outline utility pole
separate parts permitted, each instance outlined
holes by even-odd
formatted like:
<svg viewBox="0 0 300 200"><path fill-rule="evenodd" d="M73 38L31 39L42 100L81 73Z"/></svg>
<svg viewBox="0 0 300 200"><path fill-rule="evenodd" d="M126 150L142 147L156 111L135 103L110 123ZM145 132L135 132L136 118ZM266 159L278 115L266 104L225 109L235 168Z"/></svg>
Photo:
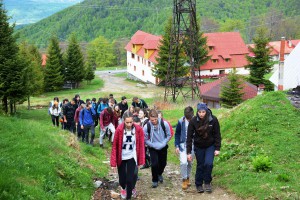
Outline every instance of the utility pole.
<svg viewBox="0 0 300 200"><path fill-rule="evenodd" d="M199 68L198 64L199 56L194 51L197 47L197 37L199 37L199 30L197 25L196 12L196 0L173 0L173 19L170 43L168 69L165 84L165 95L164 100L167 102L170 96L173 102L175 102L178 96L182 95L184 99L188 98L195 99L200 99L200 93L198 87L199 83L195 77L195 72L198 71L198 76L200 76L198 68ZM189 57L185 65L190 67L190 72L189 76L183 77L177 77L177 71L179 67L179 54L184 45L185 54Z"/></svg>

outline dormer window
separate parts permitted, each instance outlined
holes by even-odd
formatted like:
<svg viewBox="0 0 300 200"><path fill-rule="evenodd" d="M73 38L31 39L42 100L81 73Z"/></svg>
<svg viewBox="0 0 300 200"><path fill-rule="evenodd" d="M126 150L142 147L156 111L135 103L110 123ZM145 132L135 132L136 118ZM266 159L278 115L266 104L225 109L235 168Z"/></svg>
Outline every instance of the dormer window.
<svg viewBox="0 0 300 200"><path fill-rule="evenodd" d="M145 48L145 54L149 53L148 52L147 48L146 50Z"/></svg>
<svg viewBox="0 0 300 200"><path fill-rule="evenodd" d="M228 62L231 60L228 58L226 58L225 61Z"/></svg>
<svg viewBox="0 0 300 200"><path fill-rule="evenodd" d="M215 48L213 46L209 46L209 50L213 50Z"/></svg>
<svg viewBox="0 0 300 200"><path fill-rule="evenodd" d="M219 61L216 59L212 59L213 64L214 63L217 63Z"/></svg>
<svg viewBox="0 0 300 200"><path fill-rule="evenodd" d="M133 44L133 49L135 49L135 44Z"/></svg>

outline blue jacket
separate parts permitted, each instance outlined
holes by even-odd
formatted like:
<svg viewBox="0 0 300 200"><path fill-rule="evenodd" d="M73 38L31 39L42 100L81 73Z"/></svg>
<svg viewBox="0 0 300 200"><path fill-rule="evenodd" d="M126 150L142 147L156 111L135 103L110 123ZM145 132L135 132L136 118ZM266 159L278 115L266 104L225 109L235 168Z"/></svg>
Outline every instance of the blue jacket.
<svg viewBox="0 0 300 200"><path fill-rule="evenodd" d="M145 144L149 146L151 148L153 148L157 150L160 150L166 146L171 137L171 134L169 125L165 120L164 123L167 137L165 137L165 133L164 133L163 129L160 124L161 121L159 117L158 122L158 127L156 131L151 121L149 121L151 129L150 128L150 133L147 132L147 124L145 124L143 128L145 136Z"/></svg>
<svg viewBox="0 0 300 200"><path fill-rule="evenodd" d="M103 110L109 106L106 102L106 104L100 103L98 106L97 113L100 114Z"/></svg>
<svg viewBox="0 0 300 200"><path fill-rule="evenodd" d="M185 120L186 122L185 117L183 117L179 119L176 127L175 138L175 146L176 148L180 148L180 144L183 143L187 142L186 141L187 134L185 133L187 132L186 129Z"/></svg>
<svg viewBox="0 0 300 200"><path fill-rule="evenodd" d="M96 113L93 107L92 106L90 110L85 109L87 108L81 110L79 114L79 119L80 125L87 126L93 125L94 123L93 117L92 114L95 115L96 115Z"/></svg>

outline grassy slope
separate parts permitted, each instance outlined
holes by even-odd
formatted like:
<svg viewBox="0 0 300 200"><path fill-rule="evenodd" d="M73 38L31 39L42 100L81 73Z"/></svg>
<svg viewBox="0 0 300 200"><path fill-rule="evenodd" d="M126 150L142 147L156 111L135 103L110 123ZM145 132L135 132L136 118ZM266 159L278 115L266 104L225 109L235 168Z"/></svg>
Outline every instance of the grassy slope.
<svg viewBox="0 0 300 200"><path fill-rule="evenodd" d="M101 162L106 159L104 152L98 148L93 148L84 144L78 144L75 138L70 133L54 128L50 125L50 120L46 110L41 110L21 111L17 117L10 117L0 116L0 133L1 137L0 144L1 153L0 162L0 199L89 199L94 189L92 183L92 177L102 177L106 175L109 167Z"/></svg>
<svg viewBox="0 0 300 200"><path fill-rule="evenodd" d="M216 184L226 187L241 197L253 197L259 199L294 199L300 195L300 173L299 175L300 167L299 151L300 133L299 128L300 112L292 106L283 93L272 92L243 103L242 105L224 115L220 118L223 141L222 154L217 160L214 171L216 178L215 180ZM266 172L257 172L253 169L252 162L253 158L260 155L269 157L272 162L272 169ZM282 175L288 175L289 182L281 182L276 179Z"/></svg>

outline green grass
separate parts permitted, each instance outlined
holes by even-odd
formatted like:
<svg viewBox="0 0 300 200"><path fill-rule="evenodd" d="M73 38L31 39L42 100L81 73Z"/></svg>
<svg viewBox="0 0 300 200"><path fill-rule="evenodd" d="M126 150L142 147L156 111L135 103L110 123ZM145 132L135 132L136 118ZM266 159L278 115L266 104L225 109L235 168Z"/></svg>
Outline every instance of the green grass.
<svg viewBox="0 0 300 200"><path fill-rule="evenodd" d="M87 98L88 97L90 98L95 97L95 91L98 90L104 86L104 84L103 80L102 80L96 76L94 80L92 80L90 84L86 84L88 83L86 81L82 82L81 86L79 88L75 89L69 89L53 92L48 92L43 94L36 97L31 97L31 105L48 105L48 104L54 97L58 96L60 100L61 101L66 98L70 99L69 100L75 96L75 94L80 94L82 98L83 97Z"/></svg>
<svg viewBox="0 0 300 200"><path fill-rule="evenodd" d="M19 111L18 116L12 117L0 116L0 133L1 137L0 144L1 151L0 162L0 199L89 199L94 190L92 177L103 177L107 175L109 167L101 162L106 159L103 150L82 144L79 144L74 136L68 132L52 127L50 118L47 114L46 109L41 110L33 110L29 111L23 110Z"/></svg>
<svg viewBox="0 0 300 200"><path fill-rule="evenodd" d="M221 124L221 130L223 139L220 157L216 158L214 172L216 184L229 189L242 198L269 199L294 199L299 198L300 194L299 179L300 181L300 163L299 152L300 132L299 128L300 112L293 107L287 99L284 93L276 92L272 92L257 97L244 103L238 107L223 115L220 120ZM257 172L253 165L253 159L268 157L272 163L270 170ZM279 180L281 176L287 177L284 182Z"/></svg>
<svg viewBox="0 0 300 200"><path fill-rule="evenodd" d="M126 78L127 77L127 73L125 72L123 73L118 73L113 76L119 77L123 77Z"/></svg>

